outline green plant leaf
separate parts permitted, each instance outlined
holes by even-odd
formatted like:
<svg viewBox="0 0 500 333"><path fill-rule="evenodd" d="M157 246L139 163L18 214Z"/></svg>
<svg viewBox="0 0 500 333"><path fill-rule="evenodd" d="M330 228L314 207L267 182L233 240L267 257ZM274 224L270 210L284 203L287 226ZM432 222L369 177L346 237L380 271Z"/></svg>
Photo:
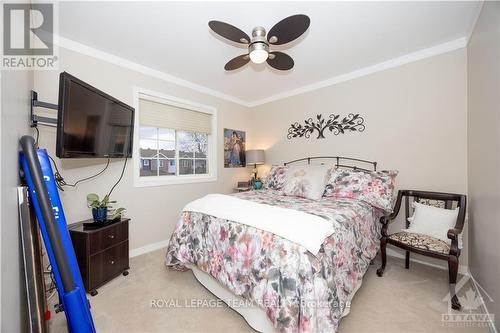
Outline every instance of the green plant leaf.
<svg viewBox="0 0 500 333"><path fill-rule="evenodd" d="M87 206L90 208L95 208L95 202L99 203L99 197L98 195L94 193L91 193L86 196L87 201Z"/></svg>
<svg viewBox="0 0 500 333"><path fill-rule="evenodd" d="M112 217L111 215L111 220L113 220L117 218L121 217L122 212L125 211L125 208L116 208L118 209L114 209L113 212Z"/></svg>

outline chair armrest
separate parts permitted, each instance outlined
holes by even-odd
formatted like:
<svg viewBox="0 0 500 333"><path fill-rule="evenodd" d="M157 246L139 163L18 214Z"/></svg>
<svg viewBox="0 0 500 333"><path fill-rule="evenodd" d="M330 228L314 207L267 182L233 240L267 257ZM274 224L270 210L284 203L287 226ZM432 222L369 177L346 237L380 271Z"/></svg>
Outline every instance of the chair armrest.
<svg viewBox="0 0 500 333"><path fill-rule="evenodd" d="M460 196L459 207L459 212L458 214L456 223L454 228L448 230L447 235L448 238L452 240L452 245L458 241L458 237L462 232L465 221L466 205L466 198L465 194Z"/></svg>
<svg viewBox="0 0 500 333"><path fill-rule="evenodd" d="M448 230L447 236L451 241L450 250L448 254L453 255L458 257L460 254L459 244L458 238L462 231L462 229L457 228L453 228Z"/></svg>
<svg viewBox="0 0 500 333"><path fill-rule="evenodd" d="M384 225L388 225L393 219L394 221L394 218L391 218L391 215L385 215L381 217L380 218L380 223Z"/></svg>
<svg viewBox="0 0 500 333"><path fill-rule="evenodd" d="M447 233L447 237L451 240L458 240L458 236L461 234L462 230L457 228L451 228L453 229L449 229Z"/></svg>

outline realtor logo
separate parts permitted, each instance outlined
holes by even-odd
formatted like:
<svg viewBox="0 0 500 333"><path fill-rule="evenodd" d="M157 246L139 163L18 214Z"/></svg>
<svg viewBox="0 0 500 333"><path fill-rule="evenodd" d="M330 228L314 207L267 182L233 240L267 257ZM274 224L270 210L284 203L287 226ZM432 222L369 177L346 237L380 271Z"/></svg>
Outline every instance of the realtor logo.
<svg viewBox="0 0 500 333"><path fill-rule="evenodd" d="M54 47L55 17L53 3L3 3L3 48L2 69L56 69L55 65L57 58Z"/></svg>

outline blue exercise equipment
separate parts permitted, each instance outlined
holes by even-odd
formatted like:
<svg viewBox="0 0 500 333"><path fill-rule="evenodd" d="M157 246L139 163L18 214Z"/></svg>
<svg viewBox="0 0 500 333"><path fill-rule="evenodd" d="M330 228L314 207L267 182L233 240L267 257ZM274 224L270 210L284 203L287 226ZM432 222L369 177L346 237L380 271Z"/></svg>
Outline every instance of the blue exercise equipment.
<svg viewBox="0 0 500 333"><path fill-rule="evenodd" d="M81 276L70 236L68 231L63 209L46 149L36 149L34 137L28 136L23 136L20 141L22 149L20 153L20 160L25 179L29 189L29 196L39 223L42 236L55 279L56 285L67 321L70 333L89 333L96 332Z"/></svg>

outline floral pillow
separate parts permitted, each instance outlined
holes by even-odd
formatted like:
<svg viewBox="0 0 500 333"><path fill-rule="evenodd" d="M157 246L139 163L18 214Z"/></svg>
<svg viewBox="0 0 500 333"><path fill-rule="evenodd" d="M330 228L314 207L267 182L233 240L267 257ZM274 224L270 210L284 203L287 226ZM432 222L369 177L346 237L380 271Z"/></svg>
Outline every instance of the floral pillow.
<svg viewBox="0 0 500 333"><path fill-rule="evenodd" d="M272 167L265 180L264 184L265 188L270 189L277 190L281 190L286 180L287 173L288 169L288 167L284 166L272 166Z"/></svg>
<svg viewBox="0 0 500 333"><path fill-rule="evenodd" d="M325 188L326 183L328 179L330 167L322 165L316 166L306 165L308 166L298 166L289 168L285 183L283 187L283 191L285 195L302 197L314 200L318 200L322 198Z"/></svg>
<svg viewBox="0 0 500 333"><path fill-rule="evenodd" d="M349 198L356 199L367 202L373 206L388 212L392 212L392 207L395 181L398 171L379 171L367 172L360 170L348 170L338 169L331 173L330 178L326 187L324 197Z"/></svg>

